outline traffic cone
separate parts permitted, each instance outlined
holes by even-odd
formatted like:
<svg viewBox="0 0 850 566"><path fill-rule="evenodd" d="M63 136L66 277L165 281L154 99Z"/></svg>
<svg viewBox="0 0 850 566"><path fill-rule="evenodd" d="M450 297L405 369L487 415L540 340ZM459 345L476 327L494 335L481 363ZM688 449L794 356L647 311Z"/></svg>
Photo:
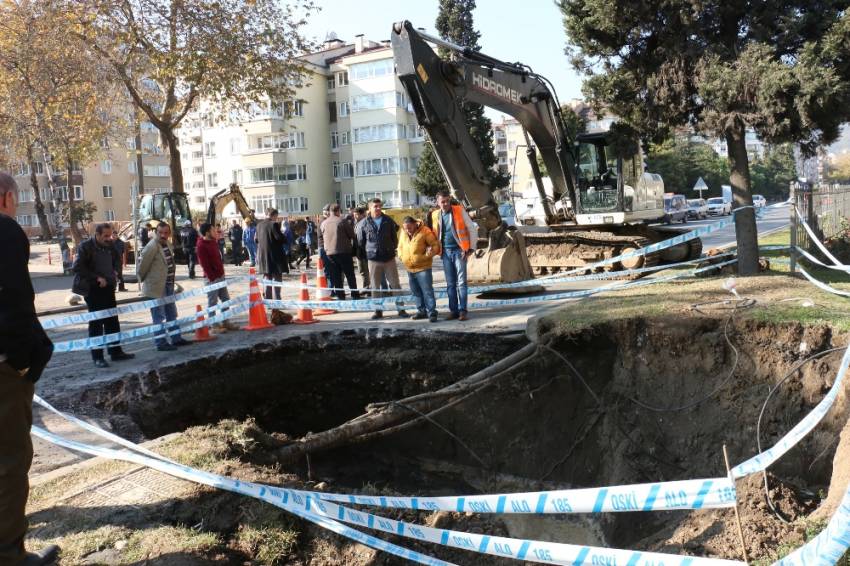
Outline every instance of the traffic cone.
<svg viewBox="0 0 850 566"><path fill-rule="evenodd" d="M249 268L249 276L250 280L249 289L249 301L252 305L249 310L249 321L247 325L242 328L245 330L257 330L270 328L274 326L268 319L257 279L256 278L256 272L255 268Z"/></svg>
<svg viewBox="0 0 850 566"><path fill-rule="evenodd" d="M320 254L317 264L317 301L331 301L333 300L327 285L327 280L325 276L323 261ZM315 316L335 314L337 310L323 308L314 310Z"/></svg>
<svg viewBox="0 0 850 566"><path fill-rule="evenodd" d="M296 324L309 324L318 322L313 316L313 311L309 308L299 308L296 318L292 320ZM300 301L310 301L308 286L308 279L306 273L301 273Z"/></svg>
<svg viewBox="0 0 850 566"><path fill-rule="evenodd" d="M195 336L194 341L201 342L215 340L216 337L210 335L209 328L208 326L203 326L195 330ZM203 322L205 318L203 314L199 314L203 311L201 305L196 305L197 319L198 322Z"/></svg>

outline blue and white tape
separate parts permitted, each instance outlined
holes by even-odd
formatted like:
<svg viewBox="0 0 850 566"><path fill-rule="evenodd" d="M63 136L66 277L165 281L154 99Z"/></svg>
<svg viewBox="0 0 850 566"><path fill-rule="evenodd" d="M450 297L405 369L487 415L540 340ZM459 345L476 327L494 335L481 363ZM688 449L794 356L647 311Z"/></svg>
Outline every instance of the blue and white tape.
<svg viewBox="0 0 850 566"><path fill-rule="evenodd" d="M775 563L774 566L831 566L837 563L850 548L850 486L848 486L841 503L837 510L823 531L806 544Z"/></svg>
<svg viewBox="0 0 850 566"><path fill-rule="evenodd" d="M224 281L161 298L137 302L108 309L85 313L77 314L41 321L42 327L46 330L53 329L74 324L81 324L122 314L140 312L195 296L205 295L209 292L245 280L245 276Z"/></svg>
<svg viewBox="0 0 850 566"><path fill-rule="evenodd" d="M63 352L82 351L101 348L119 343L124 344L158 338L164 333L171 335L192 331L210 325L220 323L248 309L248 297L244 295L205 309L191 316L160 324L144 326L139 328L106 335L59 342L54 344L54 352ZM229 309L214 316L209 316L211 312L220 311L225 308ZM206 316L205 320L198 322L197 317L202 314Z"/></svg>
<svg viewBox="0 0 850 566"><path fill-rule="evenodd" d="M413 539L458 549L538 563L580 566L595 566L599 564L661 564L685 566L743 566L742 562L736 561L614 549L500 537L429 527L386 518L344 507L299 491L262 485L238 480L131 452L91 446L66 439L34 426L32 430L36 436L66 448L110 459L127 461L147 466L173 476L252 497L268 502L306 518L318 517L328 521L340 521ZM403 557L429 564L440 564L444 562L404 549Z"/></svg>
<svg viewBox="0 0 850 566"><path fill-rule="evenodd" d="M775 444L769 449L734 467L731 471L733 478L740 478L766 469L786 453L816 427L833 405L841 389L845 375L850 364L850 346L845 351L834 382L829 391L810 413L799 422Z"/></svg>

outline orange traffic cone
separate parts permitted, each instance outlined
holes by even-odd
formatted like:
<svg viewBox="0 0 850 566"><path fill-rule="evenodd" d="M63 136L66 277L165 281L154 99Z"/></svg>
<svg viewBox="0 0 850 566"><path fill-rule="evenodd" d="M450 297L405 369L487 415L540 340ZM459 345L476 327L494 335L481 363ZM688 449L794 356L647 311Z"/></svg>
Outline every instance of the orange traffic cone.
<svg viewBox="0 0 850 566"><path fill-rule="evenodd" d="M256 277L256 270L253 268L249 268L249 275L250 279L249 290L249 301L252 305L249 310L249 321L247 325L242 328L245 330L257 330L270 328L274 326L268 320L259 286Z"/></svg>
<svg viewBox="0 0 850 566"><path fill-rule="evenodd" d="M297 324L309 324L318 322L313 316L313 311L309 308L299 308L297 315L293 322ZM308 279L306 273L301 273L300 301L310 301L308 286Z"/></svg>
<svg viewBox="0 0 850 566"><path fill-rule="evenodd" d="M195 330L195 336L194 341L201 342L215 340L216 337L210 335L209 328L208 326L203 326ZM201 305L196 305L196 312L198 313L197 320L199 322L203 322L205 318L203 314L199 314L203 311Z"/></svg>
<svg viewBox="0 0 850 566"><path fill-rule="evenodd" d="M317 264L317 301L332 301L331 295L327 285L327 280L325 276L323 261L320 254ZM326 315L335 314L337 310L323 308L314 310L314 315Z"/></svg>

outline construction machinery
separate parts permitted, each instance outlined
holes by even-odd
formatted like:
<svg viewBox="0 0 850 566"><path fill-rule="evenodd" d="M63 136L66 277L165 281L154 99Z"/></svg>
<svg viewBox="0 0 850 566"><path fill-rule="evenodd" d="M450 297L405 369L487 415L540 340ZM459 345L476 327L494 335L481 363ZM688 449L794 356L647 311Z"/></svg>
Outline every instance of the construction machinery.
<svg viewBox="0 0 850 566"><path fill-rule="evenodd" d="M406 90L420 125L426 130L436 156L454 197L467 206L480 229L481 243L468 265L468 275L471 281L506 283L530 278L538 274L580 267L636 250L680 232L648 225L664 217L662 177L644 171L640 144L616 131L582 134L571 140L567 134L556 94L549 81L524 64L506 62L426 34L406 21L394 24L391 39L398 78ZM526 135L527 154L536 183L548 230L524 233L517 227L508 227L501 217L478 150L466 124L463 105L466 101L490 107L516 118ZM615 271L646 267L665 261L680 261L701 256L702 244L696 239L679 246L608 265L603 269ZM539 151L553 186L546 192L536 155ZM431 45L442 48L450 57L441 59Z"/></svg>
<svg viewBox="0 0 850 566"><path fill-rule="evenodd" d="M186 220L191 220L191 214L186 193L170 192L165 193L146 194L141 197L138 212L138 225L143 226L148 223L154 228L161 222L171 225L171 233L172 243L176 259L181 263L187 260L183 254L179 231ZM133 232L133 238L138 237L138 228Z"/></svg>
<svg viewBox="0 0 850 566"><path fill-rule="evenodd" d="M250 208L242 192L237 183L231 183L228 187L216 193L211 197L208 209L207 218L207 222L214 225L217 225L217 218L221 217L224 210L227 205L232 202L235 204L237 210L244 219L256 223L255 211Z"/></svg>

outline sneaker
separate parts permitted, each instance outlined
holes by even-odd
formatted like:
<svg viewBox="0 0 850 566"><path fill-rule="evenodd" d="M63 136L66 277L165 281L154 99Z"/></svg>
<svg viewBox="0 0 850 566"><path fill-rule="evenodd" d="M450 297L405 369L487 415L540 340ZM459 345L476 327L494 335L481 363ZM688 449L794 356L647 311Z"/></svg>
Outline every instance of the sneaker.
<svg viewBox="0 0 850 566"><path fill-rule="evenodd" d="M468 320L468 315L466 311L462 311L459 313L458 320L460 321L464 321Z"/></svg>
<svg viewBox="0 0 850 566"><path fill-rule="evenodd" d="M398 317L401 318L409 318L410 316L404 309L398 311Z"/></svg>
<svg viewBox="0 0 850 566"><path fill-rule="evenodd" d="M180 336L177 337L172 339L172 344L177 347L186 346L191 344L193 343L185 339Z"/></svg>
<svg viewBox="0 0 850 566"><path fill-rule="evenodd" d="M447 320L455 320L459 318L459 313L452 312L447 316Z"/></svg>
<svg viewBox="0 0 850 566"><path fill-rule="evenodd" d="M158 351L174 351L178 348L177 347L171 344L165 343L163 344L157 345L157 347L156 347Z"/></svg>
<svg viewBox="0 0 850 566"><path fill-rule="evenodd" d="M374 314L371 317L372 320L376 320L381 319L383 318L383 314L381 310L376 310Z"/></svg>
<svg viewBox="0 0 850 566"><path fill-rule="evenodd" d="M109 364L104 360L106 359L96 359L98 360L94 360L94 363L95 367L100 368L108 368Z"/></svg>
<svg viewBox="0 0 850 566"><path fill-rule="evenodd" d="M418 312L412 316L412 320L419 320L427 318L427 314L424 312Z"/></svg>
<svg viewBox="0 0 850 566"><path fill-rule="evenodd" d="M110 356L112 361L121 361L133 359L135 358L135 354L121 351Z"/></svg>
<svg viewBox="0 0 850 566"><path fill-rule="evenodd" d="M37 552L27 552L21 566L50 566L58 563L60 548L55 545L50 545Z"/></svg>
<svg viewBox="0 0 850 566"><path fill-rule="evenodd" d="M429 320L431 323L435 323L439 321L438 316L436 313L429 316Z"/></svg>

